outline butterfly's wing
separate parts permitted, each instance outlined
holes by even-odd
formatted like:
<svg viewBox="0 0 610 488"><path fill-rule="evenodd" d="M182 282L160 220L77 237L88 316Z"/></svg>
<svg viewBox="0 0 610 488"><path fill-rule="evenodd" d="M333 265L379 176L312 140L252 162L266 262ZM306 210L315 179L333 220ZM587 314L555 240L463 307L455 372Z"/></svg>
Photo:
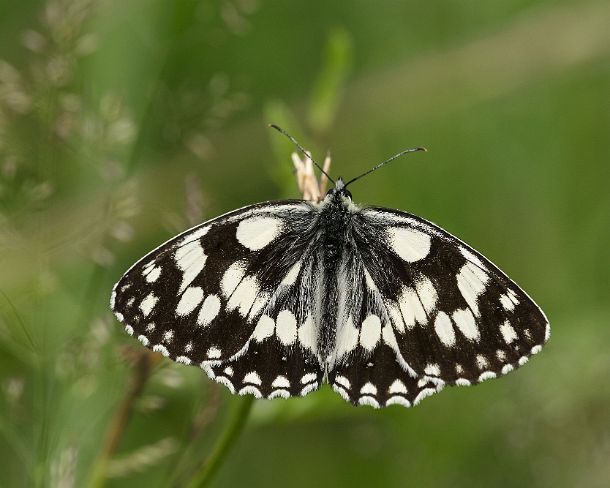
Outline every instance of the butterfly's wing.
<svg viewBox="0 0 610 488"><path fill-rule="evenodd" d="M468 385L506 373L525 363L531 355L537 353L549 337L550 329L545 315L529 297L499 269L479 253L435 225L410 214L382 208L368 208L353 214L352 240L345 256L343 281L352 282L351 286L339 287L340 302L346 305L337 318L338 336L335 366L328 377L335 388L341 388L341 378L347 378L351 388L345 390L351 401L383 405L390 403L391 391L403 388L391 387L396 380L406 388L405 400L412 404L447 385ZM366 391L377 392L368 401Z"/></svg>
<svg viewBox="0 0 610 488"><path fill-rule="evenodd" d="M314 207L305 201L283 201L258 204L229 213L193 228L163 244L133 265L114 287L110 306L129 334L136 336L144 345L182 363L200 365L211 377L233 389L259 396L285 396L302 392L306 386L311 390L319 385L322 375L312 347L312 335L307 306L312 294L315 250Z"/></svg>

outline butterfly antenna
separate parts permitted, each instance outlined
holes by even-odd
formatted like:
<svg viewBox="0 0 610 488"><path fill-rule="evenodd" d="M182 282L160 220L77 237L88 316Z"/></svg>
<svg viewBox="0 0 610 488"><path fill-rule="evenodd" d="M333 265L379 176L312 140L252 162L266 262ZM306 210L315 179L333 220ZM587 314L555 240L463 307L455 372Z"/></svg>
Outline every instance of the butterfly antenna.
<svg viewBox="0 0 610 488"><path fill-rule="evenodd" d="M404 155L409 153L422 151L423 152L427 152L427 149L424 147L415 147L417 148L412 148L404 150L398 153L386 160L380 163L374 167L362 174L352 179L345 183L345 187L359 179L369 174L386 165L396 159Z"/></svg>
<svg viewBox="0 0 610 488"><path fill-rule="evenodd" d="M310 159L313 163L320 171L324 175L335 185L335 182L328 174L312 157L298 142L298 141L285 131L285 130L274 124L269 124L268 126L276 130L285 136L295 144L295 145L304 156Z"/></svg>

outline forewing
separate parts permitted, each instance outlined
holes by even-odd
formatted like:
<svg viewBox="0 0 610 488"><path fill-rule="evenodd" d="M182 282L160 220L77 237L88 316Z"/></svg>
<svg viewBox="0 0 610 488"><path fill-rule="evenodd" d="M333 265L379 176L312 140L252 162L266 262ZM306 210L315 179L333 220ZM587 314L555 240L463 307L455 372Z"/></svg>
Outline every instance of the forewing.
<svg viewBox="0 0 610 488"><path fill-rule="evenodd" d="M301 268L310 255L315 234L313 226L313 207L304 201L283 201L258 204L226 214L187 231L162 245L137 262L120 280L113 289L111 305L118 319L124 323L127 332L135 336L146 346L179 362L200 364L207 366L250 357L246 354L251 340L258 338L260 342L276 333L275 323L281 310L290 309L298 326L302 322L301 301L309 292L301 281L308 278ZM269 324L264 317L270 317L274 320L268 336ZM287 311L279 318L287 318ZM285 341L287 347L293 344Z"/></svg>
<svg viewBox="0 0 610 488"><path fill-rule="evenodd" d="M359 212L353 216L353 236L355 249L369 278L364 280L364 288L372 295L378 294L381 304L356 307L351 313L359 322L355 325L360 330L369 315L378 316L383 327L385 321L391 322L393 335L388 332L384 343L398 352L397 358L405 370L421 379L432 381L441 386L446 383L466 385L504 374L525 363L531 355L537 353L549 337L550 329L545 315L529 297L497 267L479 253L435 225L407 213L381 208L369 208Z"/></svg>

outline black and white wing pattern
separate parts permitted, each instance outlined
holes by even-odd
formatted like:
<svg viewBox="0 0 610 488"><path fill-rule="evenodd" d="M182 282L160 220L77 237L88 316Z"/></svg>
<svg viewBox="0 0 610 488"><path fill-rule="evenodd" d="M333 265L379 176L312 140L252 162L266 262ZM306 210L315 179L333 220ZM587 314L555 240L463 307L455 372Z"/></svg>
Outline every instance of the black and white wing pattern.
<svg viewBox="0 0 610 488"><path fill-rule="evenodd" d="M149 348L182 363L199 365L209 376L235 392L270 398L306 394L320 386L323 375L314 351L316 338L309 307L315 287L316 263L314 259L316 232L312 226L314 207L306 202L298 200L262 203L231 212L186 231L157 248L132 266L114 287L111 299L111 307L128 332Z"/></svg>
<svg viewBox="0 0 610 488"><path fill-rule="evenodd" d="M469 385L510 372L539 351L550 335L549 323L540 309L519 287L482 255L435 225L413 215L389 209L356 207L340 179L319 205L299 200L261 203L226 214L176 236L140 260L115 284L110 305L128 333L135 336L146 346L181 363L198 365L212 378L236 393L268 398L305 395L327 380L336 392L353 404L380 407L395 404L410 406L448 385Z"/></svg>
<svg viewBox="0 0 610 488"><path fill-rule="evenodd" d="M339 281L340 308L337 319L337 345L329 380L335 390L352 403L384 406L396 403L409 406L449 385L471 385L509 372L525 363L530 356L539 352L549 337L550 329L545 315L523 291L493 264L479 253L435 225L411 214L382 208L368 208L352 213L352 238L345 256Z"/></svg>

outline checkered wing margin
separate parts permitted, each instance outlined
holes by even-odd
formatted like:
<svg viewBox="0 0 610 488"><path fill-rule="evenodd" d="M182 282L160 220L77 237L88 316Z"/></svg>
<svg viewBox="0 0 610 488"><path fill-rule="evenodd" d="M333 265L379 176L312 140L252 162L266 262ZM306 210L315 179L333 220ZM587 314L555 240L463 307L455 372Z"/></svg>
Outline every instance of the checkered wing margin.
<svg viewBox="0 0 610 488"><path fill-rule="evenodd" d="M340 281L348 284L339 288L339 310L337 326L337 346L329 380L335 390L352 403L382 406L396 403L408 406L448 385L469 385L510 372L527 361L530 356L540 351L550 334L549 324L544 314L528 295L485 257L435 225L420 218L403 212L381 208L366 208L352 215L352 238L344 259Z"/></svg>
<svg viewBox="0 0 610 488"><path fill-rule="evenodd" d="M117 283L112 292L111 307L128 332L149 348L182 363L200 365L209 376L234 391L265 397L303 395L317 388L323 377L312 350L315 333L307 312L314 284L315 264L314 255L316 234L313 228L312 205L302 201L282 201L253 205L224 215L189 230L165 243L136 263Z"/></svg>

